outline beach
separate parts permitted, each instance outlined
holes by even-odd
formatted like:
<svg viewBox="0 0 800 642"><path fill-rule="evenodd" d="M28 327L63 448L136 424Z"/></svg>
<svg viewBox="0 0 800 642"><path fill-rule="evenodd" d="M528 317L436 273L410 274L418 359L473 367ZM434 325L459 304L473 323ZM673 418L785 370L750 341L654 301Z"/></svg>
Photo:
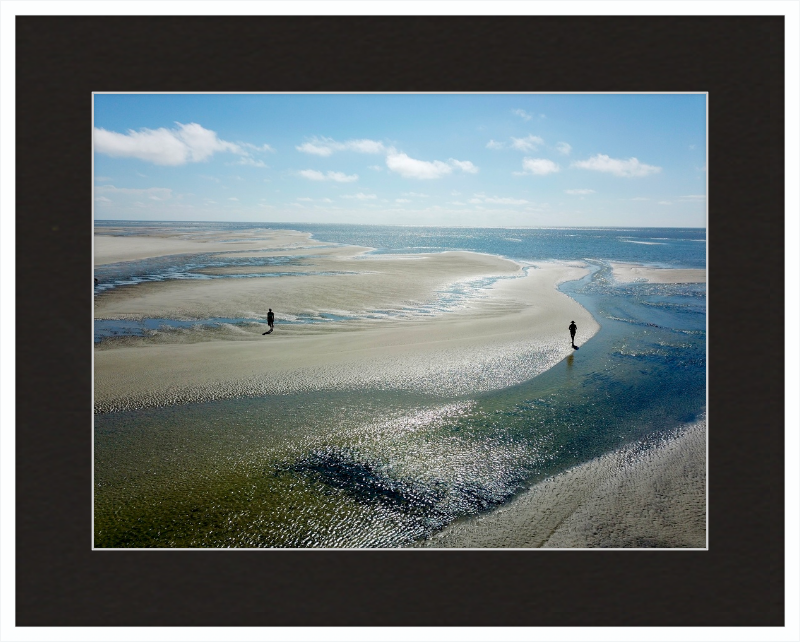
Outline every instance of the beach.
<svg viewBox="0 0 800 642"><path fill-rule="evenodd" d="M607 454L543 480L504 506L490 513L456 522L425 542L424 546L438 548L706 548L706 424L703 420L691 425L684 426L657 440L639 442Z"/></svg>
<svg viewBox="0 0 800 642"><path fill-rule="evenodd" d="M236 224L100 225L95 235L94 464L96 547L465 548L705 547L705 281L694 244L685 230L673 234L684 259L671 269L665 244L629 243L615 231L484 230L368 228L277 229ZM596 260L588 250L626 257L624 261ZM269 308L276 314L274 331L266 335ZM578 328L573 347L567 328L572 320Z"/></svg>
<svg viewBox="0 0 800 642"><path fill-rule="evenodd" d="M138 339L108 344L95 352L95 409L105 411L246 396L331 389L372 387L414 389L432 393L454 394L499 388L532 378L572 353L566 326L574 319L579 327L577 342L587 341L600 327L587 311L557 289L557 284L585 276L586 268L576 263L537 263L524 272L519 264L497 257L469 252L362 257L366 247L329 248L293 233L277 234L261 245L262 255L289 252L303 255L302 274L284 278L225 279L142 284L127 290L121 288L99 298L95 306L95 317L119 319L149 317L199 318L203 316L264 318L270 306L277 314L276 331L265 338L266 323L163 334L152 340ZM465 280L500 278L479 295L442 314L367 317L367 311L418 308L435 304L436 293ZM221 241L165 239L160 252L218 251ZM329 314L353 318L346 322L327 324L281 324L281 316ZM142 240L112 236L117 257L143 256ZM102 260L111 261L107 240L100 238ZM246 252L259 244L246 238L240 240ZM235 245L226 237L226 251Z"/></svg>

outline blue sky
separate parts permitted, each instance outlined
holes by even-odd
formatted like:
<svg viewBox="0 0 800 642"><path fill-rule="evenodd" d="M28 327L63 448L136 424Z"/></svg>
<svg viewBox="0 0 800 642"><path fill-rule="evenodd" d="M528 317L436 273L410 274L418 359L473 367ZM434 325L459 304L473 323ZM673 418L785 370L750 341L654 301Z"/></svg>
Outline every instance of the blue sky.
<svg viewBox="0 0 800 642"><path fill-rule="evenodd" d="M442 94L251 94L229 95L99 94L94 96L94 198L96 219L169 220L495 226L621 226L706 227L706 97L702 94Z"/></svg>

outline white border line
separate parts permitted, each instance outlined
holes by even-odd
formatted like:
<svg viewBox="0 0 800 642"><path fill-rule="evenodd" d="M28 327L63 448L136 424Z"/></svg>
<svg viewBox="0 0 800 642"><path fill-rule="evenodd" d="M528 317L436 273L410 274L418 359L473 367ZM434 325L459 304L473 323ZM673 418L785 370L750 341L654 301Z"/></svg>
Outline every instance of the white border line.
<svg viewBox="0 0 800 642"><path fill-rule="evenodd" d="M634 552L639 551L660 552L707 551L709 547L708 493L709 455L708 422L709 389L708 384L708 312L706 309L706 401L705 405L706 439L706 548L581 548L577 547L563 548L548 547L530 548L488 548L484 547L464 548L405 547L373 548L356 547L312 548L195 547L191 548L163 547L129 548L103 547L97 548L94 544L94 417L92 423L92 521L91 525L92 539L92 552L104 552L138 551L145 552L176 551L188 552L195 551L230 551L267 552L272 551L319 552L380 551L414 552L435 551L441 552L486 551L520 551L524 552L575 551L595 552L616 551ZM538 95L548 96L569 95L583 96L604 95L657 95L661 96L682 95L705 95L706 165L706 218L705 222L706 240L705 246L706 274L708 274L708 168L709 92L487 92L243 92L162 92L128 91L112 92L92 92L92 139L94 128L94 95L163 95L167 96L190 95L198 96L215 95L244 95L261 96L284 95L356 95L360 96L393 95L415 96L422 95L459 95L468 96L491 95L517 95L521 96ZM94 350L92 360L92 401L94 409ZM94 170L94 155L92 146L92 195L95 187ZM276 225L276 222L254 223L253 225ZM92 221L94 221L94 198L92 198ZM602 229L615 229L621 226L609 226ZM507 229L524 229L518 226ZM92 246L94 251L94 228ZM628 225L621 228L636 228ZM182 221L186 223L204 221ZM585 229L566 227L565 229ZM706 294L709 288L706 281Z"/></svg>

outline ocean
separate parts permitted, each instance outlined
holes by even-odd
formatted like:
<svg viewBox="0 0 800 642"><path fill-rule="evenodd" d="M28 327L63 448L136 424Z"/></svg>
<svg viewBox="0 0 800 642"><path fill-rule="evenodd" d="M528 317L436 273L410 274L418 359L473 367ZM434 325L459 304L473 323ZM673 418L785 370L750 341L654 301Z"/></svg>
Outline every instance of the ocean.
<svg viewBox="0 0 800 642"><path fill-rule="evenodd" d="M452 522L498 508L540 480L625 445L653 443L679 426L696 421L706 410L706 284L616 283L610 262L636 263L659 268L706 268L705 229L583 228L518 229L289 224L124 222L126 234L160 226L173 231L232 231L262 228L299 230L324 243L372 247L382 255L464 250L507 257L524 265L540 260L581 261L590 267L587 277L560 285L560 290L583 305L600 324L600 331L573 354L533 379L487 391L366 389L316 391L97 413L94 417L94 510L96 547L181 547L380 548L413 547ZM232 254L177 256L97 266L95 296L117 288L173 279L240 278L295 278L297 271L281 272L281 265L292 265L292 257L242 258ZM171 332L188 325L263 324L263 319L179 319L95 320L95 349L103 349L121 338ZM424 307L365 311L366 318L444 314L492 285L491 280L480 279L440 292L435 303ZM350 319L333 315L296 315L283 323L345 323ZM237 266L236 276L215 275L208 267ZM267 276L246 270L268 264L276 269ZM124 223L98 221L98 230Z"/></svg>

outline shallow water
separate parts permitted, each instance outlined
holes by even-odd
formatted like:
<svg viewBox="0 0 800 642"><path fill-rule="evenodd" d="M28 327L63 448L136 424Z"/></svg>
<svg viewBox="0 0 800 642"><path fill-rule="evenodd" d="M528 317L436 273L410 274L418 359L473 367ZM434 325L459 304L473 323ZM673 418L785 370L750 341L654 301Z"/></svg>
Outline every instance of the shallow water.
<svg viewBox="0 0 800 642"><path fill-rule="evenodd" d="M409 546L460 517L490 509L542 478L620 446L651 438L698 417L705 409L705 285L615 284L605 259L591 259L592 274L578 282L564 284L561 289L585 306L602 325L598 334L555 367L527 382L498 391L443 397L408 391L364 390L273 396L95 415L95 545L102 547L386 547ZM673 235L681 248L678 260L657 259L673 267L702 267L703 244L683 239L687 233L660 230L640 239ZM528 241L504 241L519 247L533 242L529 230L497 230L505 237ZM656 246L624 242L605 232L607 243L650 249ZM439 244L455 244L460 235L454 233ZM410 240L424 245L424 236Z"/></svg>

